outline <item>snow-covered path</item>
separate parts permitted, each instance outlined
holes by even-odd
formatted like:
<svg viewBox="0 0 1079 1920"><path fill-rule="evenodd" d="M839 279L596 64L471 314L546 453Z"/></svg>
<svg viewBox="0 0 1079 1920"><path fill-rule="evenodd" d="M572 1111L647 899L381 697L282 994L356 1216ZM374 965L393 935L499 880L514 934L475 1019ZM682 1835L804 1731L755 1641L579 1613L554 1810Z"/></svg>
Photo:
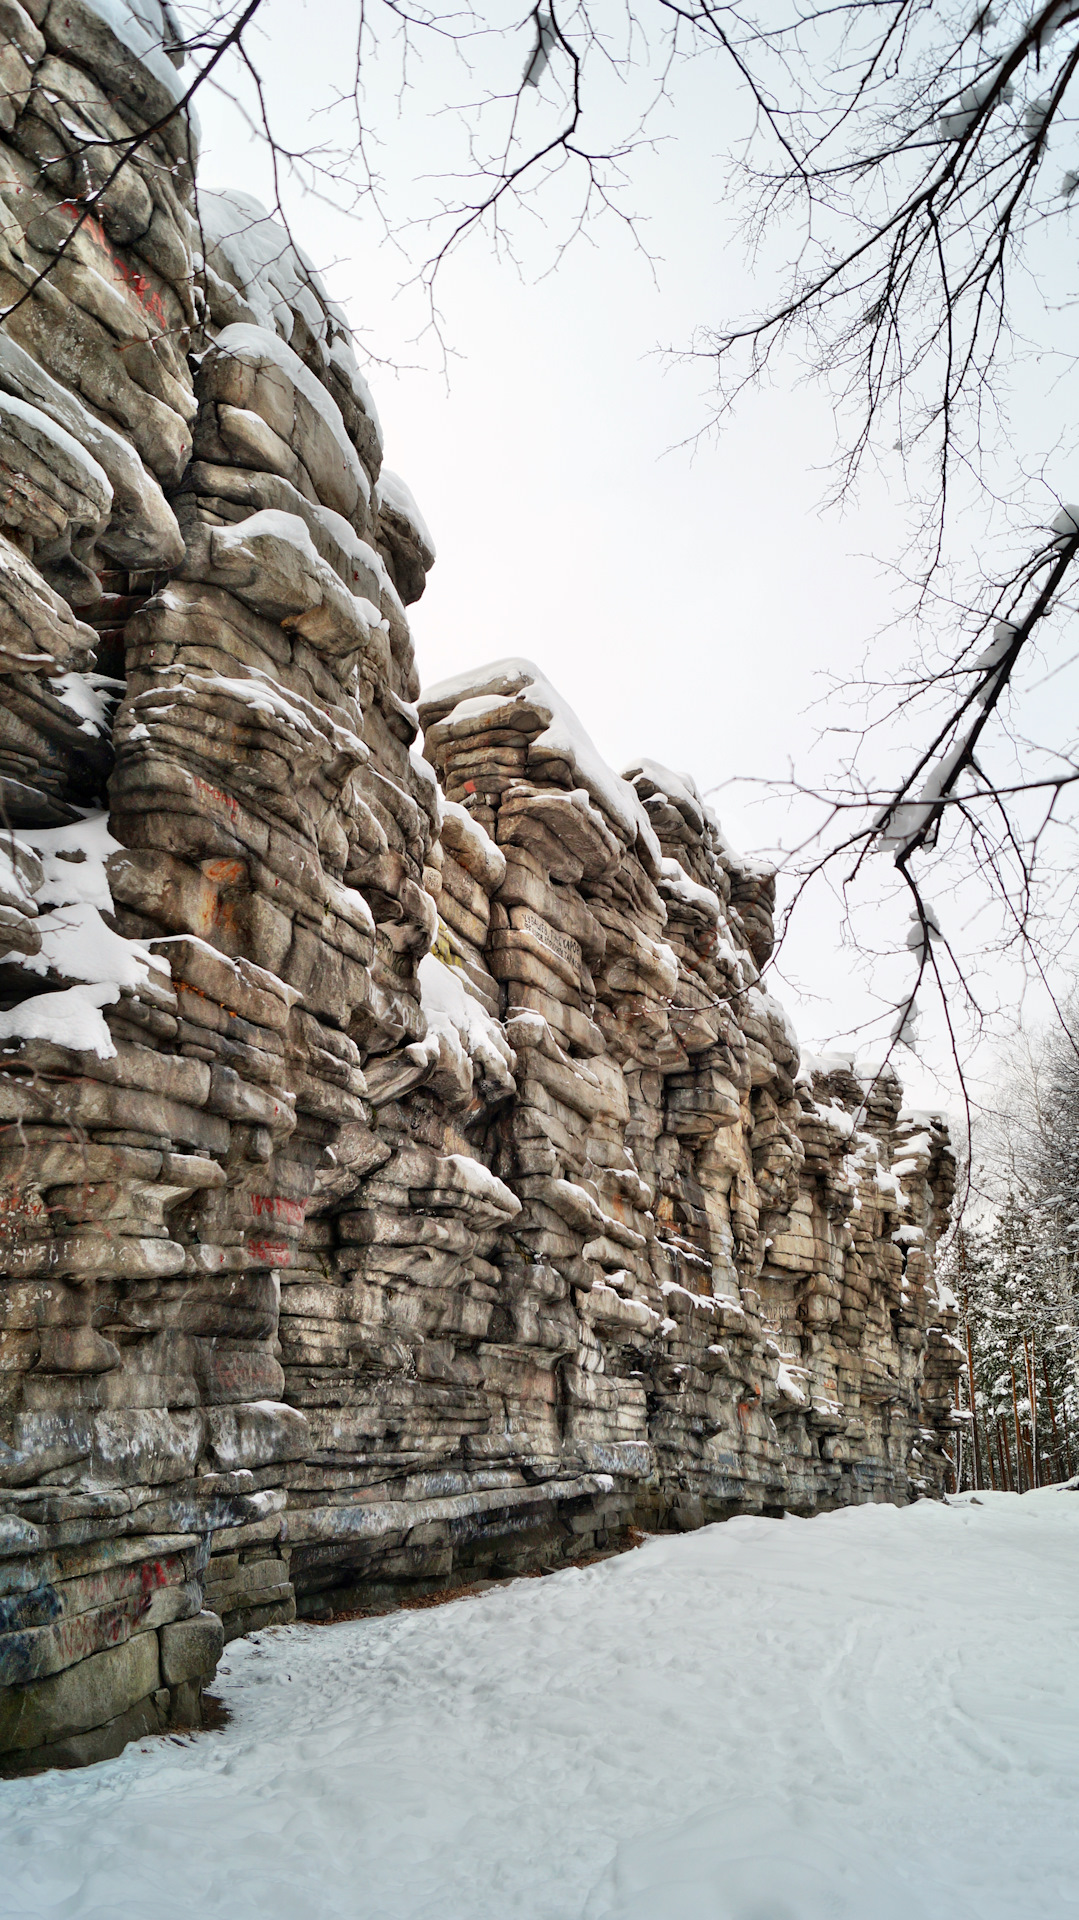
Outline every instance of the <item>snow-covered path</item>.
<svg viewBox="0 0 1079 1920"><path fill-rule="evenodd" d="M592 1568L516 1584L436 1609L329 1627L280 1629L228 1648L221 1690L235 1714L230 1727L185 1744L155 1739L100 1767L0 1786L0 1910L11 1920L49 1915L77 1920L467 1920L1038 1920L1079 1915L1079 1493L982 1496L983 1505L869 1507L807 1521L739 1519L686 1537L664 1537Z"/></svg>

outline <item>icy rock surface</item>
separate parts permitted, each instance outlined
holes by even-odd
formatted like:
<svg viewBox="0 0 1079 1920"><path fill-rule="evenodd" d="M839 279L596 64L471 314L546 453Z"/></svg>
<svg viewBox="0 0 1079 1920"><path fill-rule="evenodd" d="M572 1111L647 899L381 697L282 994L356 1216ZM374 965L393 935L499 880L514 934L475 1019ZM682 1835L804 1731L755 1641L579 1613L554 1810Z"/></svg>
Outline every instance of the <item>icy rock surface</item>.
<svg viewBox="0 0 1079 1920"><path fill-rule="evenodd" d="M406 608L421 595L435 546L407 484L382 468L382 434L343 316L290 236L241 190L201 197L198 222L170 17L154 0L10 4L1 122L9 241L0 277L0 804L0 1768L101 1759L147 1731L194 1720L222 1641L263 1626L429 1591L478 1571L535 1571L623 1540L632 1524L685 1528L735 1513L854 1504L940 1492L952 1425L956 1303L936 1294L932 1258L954 1178L945 1130L934 1116L904 1117L897 1081L839 1056L800 1068L796 1036L761 976L772 948L773 873L733 851L691 779L645 759L617 774L537 665L504 658L421 695ZM156 128L78 227L86 160L153 124Z"/></svg>

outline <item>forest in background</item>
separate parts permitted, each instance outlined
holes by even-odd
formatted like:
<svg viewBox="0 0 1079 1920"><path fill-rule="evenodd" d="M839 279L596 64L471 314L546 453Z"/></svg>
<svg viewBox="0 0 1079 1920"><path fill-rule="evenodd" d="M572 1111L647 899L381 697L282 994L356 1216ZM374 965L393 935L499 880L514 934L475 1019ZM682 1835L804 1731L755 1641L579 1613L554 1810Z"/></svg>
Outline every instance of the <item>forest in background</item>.
<svg viewBox="0 0 1079 1920"><path fill-rule="evenodd" d="M1019 1039L1005 1058L994 1104L975 1128L964 1201L941 1262L941 1277L958 1299L967 1373L957 1384L957 1404L967 1415L956 1450L952 1490L994 1489L1020 1492L1070 1479L1079 1471L1079 1328L1076 1305L1079 1270L1079 999L1074 993L1058 1024Z"/></svg>

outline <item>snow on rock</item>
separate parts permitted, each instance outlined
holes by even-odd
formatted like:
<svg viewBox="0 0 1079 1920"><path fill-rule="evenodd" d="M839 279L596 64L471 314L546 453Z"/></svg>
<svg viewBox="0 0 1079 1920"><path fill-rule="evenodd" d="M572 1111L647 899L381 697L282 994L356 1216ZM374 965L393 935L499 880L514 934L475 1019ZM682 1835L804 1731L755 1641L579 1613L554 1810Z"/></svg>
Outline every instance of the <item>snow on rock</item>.
<svg viewBox="0 0 1079 1920"><path fill-rule="evenodd" d="M83 4L99 18L116 38L148 71L174 104L184 97L189 80L180 73L166 49L174 47L184 34L170 7L160 4L158 0L81 0Z"/></svg>
<svg viewBox="0 0 1079 1920"><path fill-rule="evenodd" d="M36 915L38 911L37 893L40 888L42 876L41 864L23 842L18 840L9 832L6 845L0 838L0 900L25 914Z"/></svg>
<svg viewBox="0 0 1079 1920"><path fill-rule="evenodd" d="M372 651L377 661L387 650L389 624L378 606L364 594L351 591L338 570L320 555L302 516L274 508L252 514L234 526L213 529L189 569L217 585L230 588L254 611L278 621L288 620L302 631L305 620L324 611L325 618L318 623L328 644L332 640L340 653Z"/></svg>
<svg viewBox="0 0 1079 1920"><path fill-rule="evenodd" d="M115 706L124 689L124 683L108 676L93 672L71 672L51 679L50 684L58 699L78 717L81 730L95 737L108 737Z"/></svg>
<svg viewBox="0 0 1079 1920"><path fill-rule="evenodd" d="M752 985L746 993L747 1008L750 1013L768 1024L786 1051L796 1070L800 1051L798 1039L786 1010L769 991Z"/></svg>
<svg viewBox="0 0 1079 1920"><path fill-rule="evenodd" d="M100 473L111 493L111 516L97 539L103 552L128 566L171 566L183 557L183 544L176 519L157 482L130 443L120 433L100 419L9 336L0 333L0 391L31 406L32 413L45 415L82 453L96 484Z"/></svg>
<svg viewBox="0 0 1079 1920"><path fill-rule="evenodd" d="M784 1397L798 1405L806 1405L807 1396L801 1382L807 1375L807 1369L793 1368L788 1364L781 1361L777 1368L777 1384L781 1393Z"/></svg>
<svg viewBox="0 0 1079 1920"><path fill-rule="evenodd" d="M692 832L702 835L707 821L715 822L715 817L705 805L696 782L691 774L675 772L655 760L645 757L633 762L623 770L623 778L631 784L640 773L646 775L650 781L683 815Z"/></svg>
<svg viewBox="0 0 1079 1920"><path fill-rule="evenodd" d="M890 1197L901 1207L907 1206L906 1197L896 1174L882 1166L877 1166L875 1173L876 1184L879 1192Z"/></svg>
<svg viewBox="0 0 1079 1920"><path fill-rule="evenodd" d="M182 947L201 953L209 964L218 971L225 970L245 986L252 987L268 994L290 1008L302 1001L302 993L268 969L258 965L245 956L237 958L226 956L207 942L189 934L154 937L154 956L170 965L168 958L168 949Z"/></svg>
<svg viewBox="0 0 1079 1920"><path fill-rule="evenodd" d="M429 1029L443 1036L451 1047L458 1049L479 1067L491 1085L509 1092L514 1090L515 1055L500 1025L462 984L457 970L447 965L432 952L420 959L418 970L423 1010Z"/></svg>
<svg viewBox="0 0 1079 1920"><path fill-rule="evenodd" d="M41 939L40 953L23 958L22 965L27 971L43 975L49 972L71 981L133 989L149 984L151 970L163 965L142 943L118 935L106 925L97 907L84 901L76 901L40 915L35 923Z"/></svg>
<svg viewBox="0 0 1079 1920"><path fill-rule="evenodd" d="M663 855L643 807L629 783L616 775L599 754L572 708L531 661L510 657L445 680L425 692L423 708L425 731L432 722L442 722L451 729L462 704L485 700L486 710L465 704L461 719L511 703L532 706L547 722L531 744L538 758L562 758L598 808L631 845L639 845L656 873Z"/></svg>
<svg viewBox="0 0 1079 1920"><path fill-rule="evenodd" d="M370 497L370 480L346 430L340 409L328 390L284 339L267 327L237 323L226 328L218 335L213 351L215 357L233 358L250 365L256 374L272 368L297 394L301 395L321 421L360 496L365 500Z"/></svg>
<svg viewBox="0 0 1079 1920"><path fill-rule="evenodd" d="M736 851L725 835L715 811L705 802L695 778L686 771L677 772L651 758L641 757L623 769L623 777L647 795L646 804L650 812L674 809L681 815L690 836L708 840L726 868L743 879L763 883L774 881L776 873L774 864Z"/></svg>
<svg viewBox="0 0 1079 1920"><path fill-rule="evenodd" d="M185 684L172 690L177 701L205 694L217 700L234 700L251 709L253 713L282 722L285 727L318 739L329 738L337 752L345 753L357 765L365 764L369 751L355 732L295 692L287 693L261 669L254 668L244 677L223 675L189 676Z"/></svg>
<svg viewBox="0 0 1079 1920"><path fill-rule="evenodd" d="M720 901L716 893L692 880L677 860L663 858L660 864L661 882L663 890L687 906L694 908L718 924L722 916Z"/></svg>
<svg viewBox="0 0 1079 1920"><path fill-rule="evenodd" d="M838 1100L834 1100L825 1105L814 1102L815 1112L824 1124L835 1130L842 1138L850 1139L855 1130L853 1117Z"/></svg>
<svg viewBox="0 0 1079 1920"><path fill-rule="evenodd" d="M116 1048L100 1008L119 999L119 986L110 981L75 986L65 990L31 997L0 1016L0 1040L45 1040L58 1046L93 1053L103 1060L116 1057Z"/></svg>
<svg viewBox="0 0 1079 1920"><path fill-rule="evenodd" d="M435 775L429 764L415 748L411 747L409 751L409 764L416 786L423 797L422 802L433 824L440 829L443 823L445 804ZM410 720L416 710L410 706L407 710Z"/></svg>
<svg viewBox="0 0 1079 1920"><path fill-rule="evenodd" d="M122 989L134 990L149 983L153 971L159 974L168 964L154 956L144 943L118 935L101 916L114 908L107 872L108 857L123 850L108 830L107 815L100 811L73 825L49 829L23 829L19 837L40 857L43 879L35 894L39 910L35 925L40 938L40 951L19 958L23 969L37 975L53 974L69 981L116 989L97 1003L100 1007Z"/></svg>
<svg viewBox="0 0 1079 1920"><path fill-rule="evenodd" d="M426 523L407 484L397 474L383 466L380 472L377 488L380 506L389 510L413 530L423 555L425 567L429 569L434 563L437 554L434 542Z"/></svg>
<svg viewBox="0 0 1079 1920"><path fill-rule="evenodd" d="M381 455L382 433L375 403L354 356L351 331L342 309L328 297L320 275L278 222L255 197L237 188L199 194L199 223L207 240L208 261L243 295L256 328L279 336L287 343L293 340L299 316L318 347L324 367L333 367L346 382L356 404L370 424Z"/></svg>
<svg viewBox="0 0 1079 1920"><path fill-rule="evenodd" d="M480 878L489 879L492 889L497 890L501 885L506 873L506 857L481 824L457 802L444 800L442 806L442 836L445 843L456 853L460 855L467 870Z"/></svg>
<svg viewBox="0 0 1079 1920"><path fill-rule="evenodd" d="M36 895L39 906L64 906L81 903L112 913L114 905L107 876L107 861L112 854L122 851L121 845L109 831L107 812L98 811L71 825L57 828L24 828L17 838L32 848L41 861L43 878Z"/></svg>
<svg viewBox="0 0 1079 1920"><path fill-rule="evenodd" d="M520 1202L508 1187L480 1162L469 1155L455 1153L447 1156L442 1165L442 1178L449 1174L451 1186L500 1216L509 1219L515 1218L521 1210Z"/></svg>
<svg viewBox="0 0 1079 1920"><path fill-rule="evenodd" d="M84 501L89 511L80 524L100 528L109 518L113 500L113 488L103 467L70 432L40 408L12 395L0 393L0 437L20 442L29 457L42 457L53 474Z"/></svg>

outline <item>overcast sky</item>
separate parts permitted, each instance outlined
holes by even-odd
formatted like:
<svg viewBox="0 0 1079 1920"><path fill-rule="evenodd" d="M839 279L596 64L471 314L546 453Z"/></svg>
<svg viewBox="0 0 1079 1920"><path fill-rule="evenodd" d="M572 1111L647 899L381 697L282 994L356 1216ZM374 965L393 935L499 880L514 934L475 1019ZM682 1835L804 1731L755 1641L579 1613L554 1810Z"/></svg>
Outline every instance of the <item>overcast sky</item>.
<svg viewBox="0 0 1079 1920"><path fill-rule="evenodd" d="M748 849L770 846L797 826L782 804L732 779L765 780L813 765L813 738L828 721L848 721L821 675L856 673L867 645L896 609L896 585L884 566L902 547L902 496L890 497L888 473L869 477L844 513L820 510L834 438L831 398L786 362L769 390L745 397L724 433L689 445L709 416L709 365L673 360L661 348L688 344L696 328L751 307L755 291L715 159L744 126L744 106L712 67L689 77L657 130L666 137L657 151L633 158L628 208L640 216L651 265L614 218L600 224L545 273L568 198L551 197L548 222L517 222L522 272L477 238L450 261L437 290L450 367L446 376L418 289L402 285L425 252L422 230L407 233L407 255L385 241L372 209L351 218L285 184L292 227L378 364L368 369L385 430L387 463L408 481L433 532L439 556L422 601L410 611L424 684L507 653L532 657L564 693L614 767L643 754L690 772L708 789L730 839ZM345 85L353 9L334 1L308 8L277 0L260 55L278 122L297 143L322 136L317 113L335 76ZM807 1044L818 1047L878 1010L870 985L841 947L838 917L823 897L799 917L777 986ZM395 122L387 69L380 152L394 211L431 204L435 187L407 183L443 169L455 129L437 107L470 91L459 70L436 63L420 73ZM265 153L221 96L202 100L204 185L238 185L272 200ZM930 1020L925 1068L902 1067L919 1105L942 1097L930 1067L948 1077L942 1033ZM476 89L488 71L517 72L528 36L482 48ZM885 996L900 987L907 969L892 962L872 982ZM903 932L887 917L875 932L886 946ZM887 643L901 657L902 632Z"/></svg>

